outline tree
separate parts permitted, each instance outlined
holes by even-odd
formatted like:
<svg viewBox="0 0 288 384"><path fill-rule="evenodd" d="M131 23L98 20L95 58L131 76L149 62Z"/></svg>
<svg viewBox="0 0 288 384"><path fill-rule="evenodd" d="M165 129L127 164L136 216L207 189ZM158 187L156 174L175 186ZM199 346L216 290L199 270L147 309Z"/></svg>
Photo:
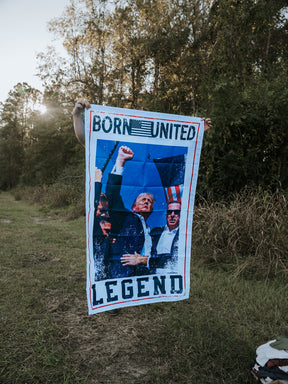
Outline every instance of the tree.
<svg viewBox="0 0 288 384"><path fill-rule="evenodd" d="M127 107L155 109L168 112L191 112L191 103L196 110L197 82L200 77L197 71L197 57L193 62L193 71L191 71L191 58L196 56L190 52L202 31L202 27L208 15L210 0L195 0L191 2L187 0L167 0L109 1L109 7L107 1L80 0L70 2L60 18L51 21L50 30L63 40L63 44L67 51L67 61L59 60L59 64L55 66L55 54L50 51L38 57L41 59L40 72L48 87L57 85L65 97L69 96L75 98L77 93L87 97L95 102ZM190 83L193 75L193 84Z"/></svg>
<svg viewBox="0 0 288 384"><path fill-rule="evenodd" d="M57 19L53 19L49 24L49 30L63 40L63 45L66 50L67 54L66 58L57 57L56 52L50 48L47 52L37 56L40 62L39 69L40 75L45 84L47 90L52 90L57 87L58 92L61 92L62 100L66 100L71 103L81 94L89 99L101 104L105 98L105 82L109 65L106 52L109 50L109 29L107 25L107 18L110 12L106 6L106 1L95 2L92 0L82 0L78 2L71 0L70 4L66 7L61 17Z"/></svg>
<svg viewBox="0 0 288 384"><path fill-rule="evenodd" d="M286 1L260 0L110 0L71 0L61 18L52 20L50 29L61 38L67 51L67 57L64 61L53 54L42 55L41 74L48 91L57 92L62 104L71 107L77 97L83 96L95 103L165 112L212 117L215 129L206 135L200 175L199 189L204 195L210 191L218 198L239 190L246 185L261 185L266 188L287 187L287 175L285 171L287 130L283 124L287 103L287 33L288 25L285 13Z"/></svg>
<svg viewBox="0 0 288 384"><path fill-rule="evenodd" d="M202 164L202 175L200 184L203 191L210 191L219 197L238 191L247 185L273 189L280 188L287 188L287 174L283 165L287 160L287 129L284 123L287 117L287 49L287 21L283 16L284 1L272 2L268 0L246 1L225 0L220 2L215 1L211 11L208 31L211 37L210 47L207 51L210 70L207 80L207 91L209 95L212 116L216 130L210 134L210 139L206 146Z"/></svg>
<svg viewBox="0 0 288 384"><path fill-rule="evenodd" d="M58 99L58 95L55 93L50 94L45 92L43 100L47 108L46 114L36 114L34 121L34 126L30 133L30 145L26 148L25 155L25 159L21 177L22 183L30 185L49 184L53 183L65 168L75 161L77 164L77 153L82 157L81 149L74 135L71 111L68 110L66 113Z"/></svg>
<svg viewBox="0 0 288 384"><path fill-rule="evenodd" d="M33 115L41 98L41 92L33 88L26 83L19 83L9 92L7 100L1 105L0 145L0 163L2 171L0 177L0 188L3 189L10 188L16 185L21 174L25 155L25 149L29 142L29 133L33 127Z"/></svg>

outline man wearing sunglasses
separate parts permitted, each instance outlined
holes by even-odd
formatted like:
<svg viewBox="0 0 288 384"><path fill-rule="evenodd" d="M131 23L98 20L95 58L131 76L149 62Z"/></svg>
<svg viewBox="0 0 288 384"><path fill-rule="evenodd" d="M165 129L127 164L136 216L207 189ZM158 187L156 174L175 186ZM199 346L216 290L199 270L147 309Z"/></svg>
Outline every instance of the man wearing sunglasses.
<svg viewBox="0 0 288 384"><path fill-rule="evenodd" d="M160 227L154 228L151 232L151 236L153 240L153 244L151 254L151 256L148 261L149 267L152 273L157 273L166 272L177 272L178 254L179 231L181 204L179 201L172 201L167 204L166 219L166 224L164 227Z"/></svg>

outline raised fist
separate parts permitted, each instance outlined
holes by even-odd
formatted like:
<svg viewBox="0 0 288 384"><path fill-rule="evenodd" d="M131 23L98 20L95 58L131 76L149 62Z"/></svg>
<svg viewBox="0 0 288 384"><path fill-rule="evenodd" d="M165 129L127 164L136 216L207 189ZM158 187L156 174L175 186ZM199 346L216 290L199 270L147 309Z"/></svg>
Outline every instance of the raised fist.
<svg viewBox="0 0 288 384"><path fill-rule="evenodd" d="M132 159L134 157L134 153L133 152L129 147L125 146L121 146L118 151L118 153L116 161L116 165L122 167L124 167L125 162Z"/></svg>
<svg viewBox="0 0 288 384"><path fill-rule="evenodd" d="M119 160L123 160L125 161L130 160L134 157L134 153L133 152L129 147L125 146L122 146L119 148L118 155Z"/></svg>

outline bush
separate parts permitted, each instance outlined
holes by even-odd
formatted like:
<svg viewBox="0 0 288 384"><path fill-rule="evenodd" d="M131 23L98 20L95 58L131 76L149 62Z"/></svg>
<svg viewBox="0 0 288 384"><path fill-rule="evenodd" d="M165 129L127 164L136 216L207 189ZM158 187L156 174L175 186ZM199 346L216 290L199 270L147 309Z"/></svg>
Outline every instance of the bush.
<svg viewBox="0 0 288 384"><path fill-rule="evenodd" d="M274 276L279 273L287 275L288 271L287 265L288 261L287 201L284 195L279 193L273 194L261 191L256 193L246 190L239 194L230 202L216 202L209 204L205 199L195 207L193 230L193 245L202 247L206 250L206 254L201 256L200 262L211 264L233 271L234 276L242 275L260 278Z"/></svg>

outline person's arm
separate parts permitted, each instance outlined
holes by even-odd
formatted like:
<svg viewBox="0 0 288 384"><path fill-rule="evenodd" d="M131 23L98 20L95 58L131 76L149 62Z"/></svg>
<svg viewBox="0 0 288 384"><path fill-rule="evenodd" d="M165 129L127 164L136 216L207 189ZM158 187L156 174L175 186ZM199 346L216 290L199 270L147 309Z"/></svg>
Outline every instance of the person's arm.
<svg viewBox="0 0 288 384"><path fill-rule="evenodd" d="M122 177L124 166L126 161L128 161L132 159L134 155L133 151L129 147L121 146L118 151L116 161L112 170L108 177L106 188L106 194L109 200L110 208L112 210L116 210L120 212L126 211L120 192L122 183Z"/></svg>
<svg viewBox="0 0 288 384"><path fill-rule="evenodd" d="M123 224L128 214L130 214L130 211L126 209L120 192L122 183L122 175L125 163L127 161L132 159L134 155L133 151L129 148L125 146L121 146L119 149L116 161L112 170L109 174L106 186L106 195L109 201L109 206L111 214L112 233L120 233Z"/></svg>
<svg viewBox="0 0 288 384"><path fill-rule="evenodd" d="M77 138L80 143L84 146L85 146L85 129L81 114L86 109L84 108L88 109L91 107L89 102L88 102L84 99L80 99L76 101L72 114L73 114L74 131Z"/></svg>
<svg viewBox="0 0 288 384"><path fill-rule="evenodd" d="M118 151L117 157L113 168L111 173L115 174L122 175L126 161L133 159L134 155L133 151L128 147L126 146L121 146Z"/></svg>
<svg viewBox="0 0 288 384"><path fill-rule="evenodd" d="M102 187L102 172L96 166L95 171L95 177L94 181L95 181L94 201L94 212L93 231L93 236L94 240L100 233L101 235L101 228L98 220L97 219L97 210L100 198L101 191Z"/></svg>

